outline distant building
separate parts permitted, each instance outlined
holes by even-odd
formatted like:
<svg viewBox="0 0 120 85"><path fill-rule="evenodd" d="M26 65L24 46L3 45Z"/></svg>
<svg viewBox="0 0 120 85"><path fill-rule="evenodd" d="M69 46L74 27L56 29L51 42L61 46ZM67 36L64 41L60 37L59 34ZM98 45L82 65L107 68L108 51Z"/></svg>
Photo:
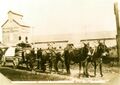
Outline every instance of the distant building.
<svg viewBox="0 0 120 85"><path fill-rule="evenodd" d="M15 13L11 11L9 11L8 14L8 18L6 22L1 26L2 28L2 42L6 45L15 45L19 42L29 42L30 40L30 33L31 29L30 26L25 25L22 20L23 16L23 15Z"/></svg>
<svg viewBox="0 0 120 85"><path fill-rule="evenodd" d="M40 48L44 49L51 48L49 49L54 48L59 49L60 46L62 50L64 48L65 48L68 43L68 40L55 40L53 41L38 42L35 42L33 43L35 48Z"/></svg>

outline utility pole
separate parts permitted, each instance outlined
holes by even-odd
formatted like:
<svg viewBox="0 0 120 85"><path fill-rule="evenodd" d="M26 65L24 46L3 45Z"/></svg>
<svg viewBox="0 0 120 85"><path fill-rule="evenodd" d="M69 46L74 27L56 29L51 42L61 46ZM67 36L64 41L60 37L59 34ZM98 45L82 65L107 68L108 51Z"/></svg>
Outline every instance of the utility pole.
<svg viewBox="0 0 120 85"><path fill-rule="evenodd" d="M119 15L118 2L115 2L114 5L114 11L116 19L116 23L117 31L116 39L117 45L117 52L119 59L119 66L120 64L120 32L119 19Z"/></svg>

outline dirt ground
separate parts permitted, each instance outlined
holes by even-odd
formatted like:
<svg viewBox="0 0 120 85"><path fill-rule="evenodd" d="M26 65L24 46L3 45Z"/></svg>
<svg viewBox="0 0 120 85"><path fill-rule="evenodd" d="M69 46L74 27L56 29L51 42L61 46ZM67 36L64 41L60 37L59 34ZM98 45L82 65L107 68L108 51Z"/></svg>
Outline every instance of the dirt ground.
<svg viewBox="0 0 120 85"><path fill-rule="evenodd" d="M72 65L71 68L71 74L69 75L64 74L66 73L66 72L65 68L62 73L58 74L54 72L50 73L46 73L36 72L33 71L33 72L20 69L14 69L11 67L0 67L0 71L4 76L9 77L7 78L13 81L13 83L14 83L18 81L29 81L50 82L50 81L55 82L59 82L63 83L61 82L76 83L105 83L110 81L115 78L119 75L119 68L118 66L114 66L112 67L108 65L105 65L104 63L103 68L103 75L105 76L101 77L99 73L99 67L97 70L97 75L96 77L92 77L86 78L81 75L79 78L79 72L78 68L79 70L77 63L76 65ZM93 75L93 68L90 64L89 66L89 74L92 75ZM60 70L61 72L61 69Z"/></svg>

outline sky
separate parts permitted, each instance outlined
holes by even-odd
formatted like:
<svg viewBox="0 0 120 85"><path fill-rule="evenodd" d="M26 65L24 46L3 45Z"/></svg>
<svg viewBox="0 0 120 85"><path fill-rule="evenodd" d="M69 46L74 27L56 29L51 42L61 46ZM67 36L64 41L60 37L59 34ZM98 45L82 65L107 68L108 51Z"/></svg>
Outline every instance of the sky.
<svg viewBox="0 0 120 85"><path fill-rule="evenodd" d="M90 32L103 31L115 31L116 29L116 25L113 4L115 0L0 0L0 27L7 19L7 12L11 10L11 11L22 14L24 16L23 19L23 20L26 24L27 25L31 26L33 34L38 35L60 34L78 34L83 33L85 34Z"/></svg>

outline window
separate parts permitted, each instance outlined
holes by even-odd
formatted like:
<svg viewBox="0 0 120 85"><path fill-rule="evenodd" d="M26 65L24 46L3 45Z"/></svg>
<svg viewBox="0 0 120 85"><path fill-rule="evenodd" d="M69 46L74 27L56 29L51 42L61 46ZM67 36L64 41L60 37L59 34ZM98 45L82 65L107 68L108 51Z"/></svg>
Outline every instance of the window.
<svg viewBox="0 0 120 85"><path fill-rule="evenodd" d="M19 36L19 40L21 40L21 36Z"/></svg>
<svg viewBox="0 0 120 85"><path fill-rule="evenodd" d="M28 42L28 37L26 35L25 40L27 44Z"/></svg>
<svg viewBox="0 0 120 85"><path fill-rule="evenodd" d="M28 37L25 37L25 40L28 40Z"/></svg>

